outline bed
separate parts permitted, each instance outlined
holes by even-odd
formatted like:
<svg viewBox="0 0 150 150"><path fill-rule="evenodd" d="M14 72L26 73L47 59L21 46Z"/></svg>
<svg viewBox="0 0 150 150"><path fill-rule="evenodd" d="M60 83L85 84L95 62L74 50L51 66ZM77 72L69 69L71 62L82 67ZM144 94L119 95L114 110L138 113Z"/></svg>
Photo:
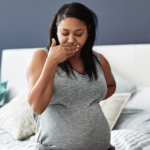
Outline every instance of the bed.
<svg viewBox="0 0 150 150"><path fill-rule="evenodd" d="M111 69L117 83L117 90L115 94L120 97L121 93L124 96L130 95L124 102L121 107L119 105L119 110L115 116L115 120L109 124L112 125L111 132L111 144L115 146L116 150L150 150L150 77L150 66L149 68L150 60L150 44L131 44L129 45L98 45L93 47L93 50L97 52L102 54L109 61ZM5 96L1 102L0 115L0 150L29 150L33 148L35 135L34 132L30 133L26 138L16 138L13 133L11 134L6 129L3 122L3 127L1 124L4 119L4 114L2 117L2 113L3 108L9 105L20 93L25 92L27 93L28 89L25 69L34 51L38 49L45 49L41 47L42 48L33 48L11 49L5 49L2 51L1 72L1 83L7 81L7 85L5 93ZM106 102L102 102L100 106L101 106L106 113L106 118L108 117L108 121L112 121L107 115L110 115L108 111L112 110L116 107L115 103L120 105L121 100L114 97L114 99L110 99ZM11 115L11 117L5 117L7 123L15 116ZM25 130L25 127L23 127L21 132L23 135L23 130ZM116 103L116 99L118 100ZM12 108L7 109L8 110Z"/></svg>

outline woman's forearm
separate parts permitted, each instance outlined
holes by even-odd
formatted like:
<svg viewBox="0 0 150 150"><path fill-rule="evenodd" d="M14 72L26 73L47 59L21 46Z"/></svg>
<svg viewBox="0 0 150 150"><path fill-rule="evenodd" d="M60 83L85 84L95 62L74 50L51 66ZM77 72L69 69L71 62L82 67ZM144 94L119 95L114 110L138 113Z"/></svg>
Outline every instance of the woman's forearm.
<svg viewBox="0 0 150 150"><path fill-rule="evenodd" d="M107 89L107 93L106 96L101 100L104 100L112 96L114 93L116 89L116 85L112 86L108 86Z"/></svg>

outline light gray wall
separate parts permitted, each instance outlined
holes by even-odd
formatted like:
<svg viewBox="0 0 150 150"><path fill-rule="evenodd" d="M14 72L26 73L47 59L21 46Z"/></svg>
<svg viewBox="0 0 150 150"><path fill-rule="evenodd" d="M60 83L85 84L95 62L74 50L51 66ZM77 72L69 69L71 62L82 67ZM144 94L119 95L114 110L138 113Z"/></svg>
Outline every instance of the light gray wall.
<svg viewBox="0 0 150 150"><path fill-rule="evenodd" d="M46 47L48 42L48 33L49 27L51 20L51 18L61 5L67 2L71 2L73 0L10 0L0 0L0 63L1 61L1 52L3 49L14 48L27 48L42 47ZM80 2L93 10L97 14L99 22L97 39L94 45L102 45L125 44L129 44L150 43L150 0L89 0L75 0L76 2Z"/></svg>

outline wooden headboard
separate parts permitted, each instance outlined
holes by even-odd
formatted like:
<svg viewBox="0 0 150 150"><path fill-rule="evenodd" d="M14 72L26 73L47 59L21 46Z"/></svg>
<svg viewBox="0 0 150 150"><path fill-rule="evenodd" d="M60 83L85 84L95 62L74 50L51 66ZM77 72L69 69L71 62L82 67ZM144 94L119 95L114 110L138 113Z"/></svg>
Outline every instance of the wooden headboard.
<svg viewBox="0 0 150 150"><path fill-rule="evenodd" d="M102 54L108 61L112 69L117 72L122 76L139 87L145 87L150 86L150 44L135 44L133 45L113 45L95 46L94 45L93 50L97 52ZM4 49L2 52L1 73L1 82L3 82L7 80L12 83L20 86L27 87L26 72L26 66L34 51L42 48L26 48L22 49Z"/></svg>

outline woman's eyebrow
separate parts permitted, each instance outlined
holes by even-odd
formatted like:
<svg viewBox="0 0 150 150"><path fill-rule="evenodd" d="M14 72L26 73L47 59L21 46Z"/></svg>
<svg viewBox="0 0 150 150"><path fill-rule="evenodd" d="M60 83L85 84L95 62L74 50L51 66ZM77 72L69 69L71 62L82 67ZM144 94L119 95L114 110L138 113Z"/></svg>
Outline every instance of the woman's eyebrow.
<svg viewBox="0 0 150 150"><path fill-rule="evenodd" d="M75 30L75 31L79 31L84 29L77 29L79 30ZM64 28L61 29L63 30L65 30L70 31Z"/></svg>

